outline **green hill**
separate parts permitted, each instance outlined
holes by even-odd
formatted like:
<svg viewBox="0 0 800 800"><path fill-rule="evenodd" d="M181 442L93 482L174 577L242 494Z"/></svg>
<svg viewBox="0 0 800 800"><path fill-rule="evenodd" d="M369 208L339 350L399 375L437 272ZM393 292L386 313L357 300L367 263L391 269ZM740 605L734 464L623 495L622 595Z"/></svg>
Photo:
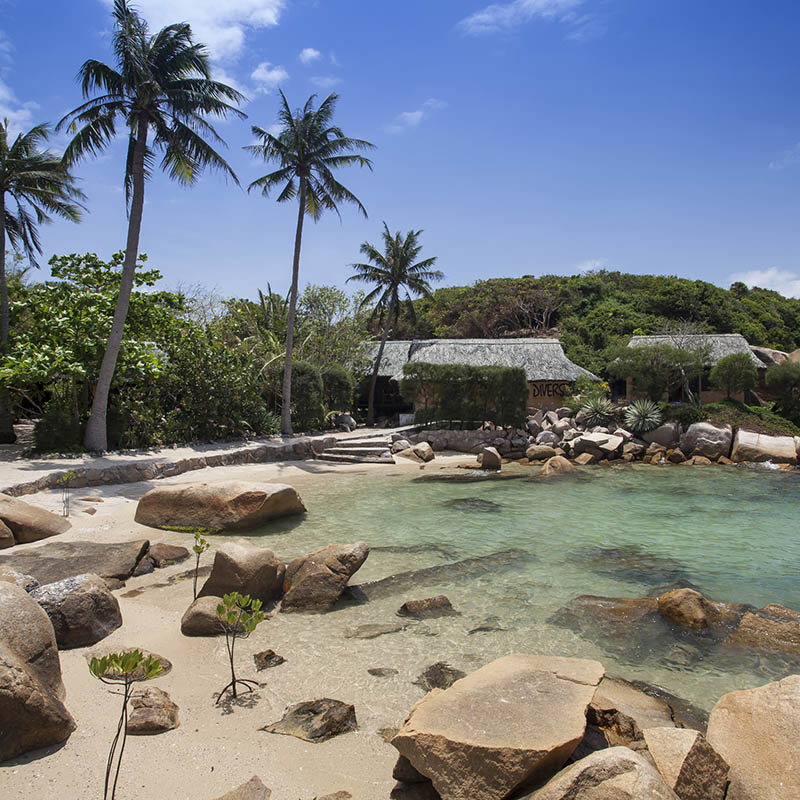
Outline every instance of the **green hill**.
<svg viewBox="0 0 800 800"><path fill-rule="evenodd" d="M508 278L479 281L470 286L438 288L430 298L415 301L416 321L406 316L394 327L393 338L489 338L523 336L560 336L570 359L595 372L604 372L610 352L633 333L654 333L675 322L692 322L699 332L740 333L752 344L790 351L800 347L800 300L785 297L772 290L748 287L737 282L727 290L704 281L654 275L640 275L611 271L601 271L578 275Z"/></svg>

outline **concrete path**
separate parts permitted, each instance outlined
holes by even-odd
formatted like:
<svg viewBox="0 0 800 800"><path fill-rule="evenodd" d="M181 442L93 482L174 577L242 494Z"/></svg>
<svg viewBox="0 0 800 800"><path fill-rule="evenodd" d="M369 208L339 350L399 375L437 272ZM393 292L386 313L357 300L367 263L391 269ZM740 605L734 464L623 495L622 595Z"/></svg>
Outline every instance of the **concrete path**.
<svg viewBox="0 0 800 800"><path fill-rule="evenodd" d="M397 432L416 430L414 426L399 428L360 428L350 433L332 432L314 435L276 436L190 446L170 447L161 449L128 451L97 456L86 455L69 458L23 458L17 446L4 446L5 454L0 455L0 492L16 496L62 487L64 478L70 473L69 486L74 488L150 480L208 467L314 458L326 448L353 439L386 438Z"/></svg>

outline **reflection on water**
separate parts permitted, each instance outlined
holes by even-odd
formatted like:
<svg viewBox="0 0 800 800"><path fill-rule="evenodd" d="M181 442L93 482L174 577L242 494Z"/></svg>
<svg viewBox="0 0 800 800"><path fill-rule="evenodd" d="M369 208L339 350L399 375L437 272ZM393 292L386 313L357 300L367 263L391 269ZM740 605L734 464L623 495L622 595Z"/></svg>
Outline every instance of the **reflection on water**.
<svg viewBox="0 0 800 800"><path fill-rule="evenodd" d="M309 514L301 521L278 521L255 537L287 559L332 542L365 540L373 546L372 554L352 582L367 588L368 602L343 604L339 610L321 617L308 616L292 627L293 642L314 649L317 658L346 660L368 689L378 680L366 668L391 666L401 673L380 682L380 703L407 710L409 679L437 660L467 671L510 651L598 658L610 673L654 683L707 709L726 691L763 683L800 670L800 665L783 656L759 654L721 645L715 638L676 633L659 619L649 618L639 626L599 627L586 620L565 621L557 612L577 596L646 597L663 585L694 585L713 599L761 606L773 602L800 609L800 526L797 500L800 478L792 473L722 469L621 467L591 469L574 480L540 481L526 471L520 479L459 482L428 480L422 482L374 471L368 476L338 476L302 490ZM405 600L445 593L462 616L413 622L404 630L370 640L344 640L344 630L363 624L396 621L395 612ZM279 636L281 614L271 629Z"/></svg>

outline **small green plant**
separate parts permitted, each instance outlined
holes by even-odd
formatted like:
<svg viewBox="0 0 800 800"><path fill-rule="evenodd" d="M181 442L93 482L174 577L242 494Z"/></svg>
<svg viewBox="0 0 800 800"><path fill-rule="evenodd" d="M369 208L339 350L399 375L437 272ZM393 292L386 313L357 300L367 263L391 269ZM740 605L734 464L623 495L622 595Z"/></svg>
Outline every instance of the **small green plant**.
<svg viewBox="0 0 800 800"><path fill-rule="evenodd" d="M201 555L210 547L208 541L201 536L200 532L194 531L194 544L192 548L196 556L196 560L193 578L193 598L197 599L197 589L198 575Z"/></svg>
<svg viewBox="0 0 800 800"><path fill-rule="evenodd" d="M237 678L235 671L234 653L236 641L248 637L265 618L261 600L235 592L227 594L222 598L223 602L217 606L216 612L224 632L231 673L231 680L219 693L216 703L220 702L225 693L230 690L233 698L237 698L237 685L243 685L247 691L254 692L254 687L258 686L258 682L251 680Z"/></svg>
<svg viewBox="0 0 800 800"><path fill-rule="evenodd" d="M134 683L154 678L163 671L160 659L150 656L145 657L141 650L132 650L118 653L112 653L100 658L92 658L89 665L90 673L104 684L121 686L123 701L116 733L112 742L107 761L104 785L104 800L114 800L127 735L128 703L131 696ZM109 791L112 769L115 777Z"/></svg>
<svg viewBox="0 0 800 800"><path fill-rule="evenodd" d="M600 395L589 398L582 406L580 410L584 415L586 423L589 427L600 426L604 426L615 419L616 408L614 403L605 396Z"/></svg>
<svg viewBox="0 0 800 800"><path fill-rule="evenodd" d="M70 516L70 502L71 492L70 481L75 478L75 473L71 470L69 470L56 481L61 485L62 491L62 514L65 518Z"/></svg>
<svg viewBox="0 0 800 800"><path fill-rule="evenodd" d="M640 399L632 402L625 411L624 420L627 429L633 433L638 434L642 434L655 429L662 424L664 417L660 407L655 403L648 399Z"/></svg>

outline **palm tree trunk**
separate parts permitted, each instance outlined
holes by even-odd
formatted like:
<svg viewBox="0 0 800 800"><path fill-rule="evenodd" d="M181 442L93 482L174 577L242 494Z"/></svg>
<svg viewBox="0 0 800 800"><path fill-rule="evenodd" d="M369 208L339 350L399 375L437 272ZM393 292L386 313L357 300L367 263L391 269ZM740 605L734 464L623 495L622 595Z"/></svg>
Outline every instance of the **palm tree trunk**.
<svg viewBox="0 0 800 800"><path fill-rule="evenodd" d="M0 351L4 356L8 348L9 338L9 312L7 279L5 262L6 256L5 207L5 193L0 190ZM13 443L16 439L13 427L13 419L11 415L9 392L4 384L0 389L0 444L6 444Z"/></svg>
<svg viewBox="0 0 800 800"><path fill-rule="evenodd" d="M283 382L281 424L281 432L285 435L292 435L291 403L292 362L294 339L294 329L298 291L300 254L306 201L306 187L305 180L301 178L299 196L299 208L294 250L292 278L289 307L287 316L286 349Z"/></svg>
<svg viewBox="0 0 800 800"><path fill-rule="evenodd" d="M394 299L392 299L384 328L381 341L373 370L370 387L368 402L367 426L372 426L374 423L374 400L380 363L391 326L395 306Z"/></svg>
<svg viewBox="0 0 800 800"><path fill-rule="evenodd" d="M84 446L91 451L104 451L108 449L106 420L109 394L123 335L135 274L144 202L144 164L148 131L146 122L140 120L133 154L132 173L133 186L125 255L120 284L120 288L108 341L100 369L84 438Z"/></svg>

